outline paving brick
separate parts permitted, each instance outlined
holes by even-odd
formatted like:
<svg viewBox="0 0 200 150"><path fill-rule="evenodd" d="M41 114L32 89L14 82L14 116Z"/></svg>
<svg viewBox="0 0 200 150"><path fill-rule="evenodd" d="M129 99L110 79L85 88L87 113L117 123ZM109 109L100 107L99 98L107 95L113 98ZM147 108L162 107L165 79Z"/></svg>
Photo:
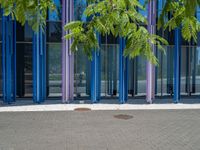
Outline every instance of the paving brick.
<svg viewBox="0 0 200 150"><path fill-rule="evenodd" d="M0 112L0 150L77 150L200 150L200 110L134 110L132 111L105 111L69 112L71 111L63 112ZM113 117L120 114L129 115L134 117L126 120L120 119Z"/></svg>

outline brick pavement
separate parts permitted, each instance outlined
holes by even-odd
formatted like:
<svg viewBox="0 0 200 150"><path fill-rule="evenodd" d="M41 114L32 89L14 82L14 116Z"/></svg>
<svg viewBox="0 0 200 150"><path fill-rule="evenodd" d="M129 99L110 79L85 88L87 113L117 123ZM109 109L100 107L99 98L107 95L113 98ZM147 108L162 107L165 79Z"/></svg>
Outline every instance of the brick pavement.
<svg viewBox="0 0 200 150"><path fill-rule="evenodd" d="M63 112L0 112L0 150L200 150L200 110L134 110L132 111L99 111L77 112L69 112L71 111ZM130 119L124 120L113 117L120 114L131 115Z"/></svg>

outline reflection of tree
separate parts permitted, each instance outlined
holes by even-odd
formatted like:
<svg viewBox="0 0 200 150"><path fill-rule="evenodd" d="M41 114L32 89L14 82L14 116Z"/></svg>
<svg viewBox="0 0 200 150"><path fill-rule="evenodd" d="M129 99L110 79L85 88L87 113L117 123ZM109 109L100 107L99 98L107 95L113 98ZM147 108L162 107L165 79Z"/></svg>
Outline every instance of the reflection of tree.
<svg viewBox="0 0 200 150"><path fill-rule="evenodd" d="M57 4L57 8L56 15L57 13L55 20L57 21L54 21L50 26L49 24L49 28L51 35L50 35L53 41L60 42L61 42L62 30L61 19L62 21L62 11L61 0L60 1L58 5Z"/></svg>
<svg viewBox="0 0 200 150"><path fill-rule="evenodd" d="M62 21L62 11L61 0L60 0L60 4L57 9L58 13L58 17L59 21ZM62 25L60 24L56 24L55 26L56 34L57 32L59 36L60 35L61 36L62 34ZM61 38L61 37L60 37L60 38Z"/></svg>
<svg viewBox="0 0 200 150"><path fill-rule="evenodd" d="M54 25L56 36L57 34L57 41L58 39L61 40L62 36L61 38L62 34L62 27L61 23L55 23ZM60 40L60 42L61 42L61 41Z"/></svg>
<svg viewBox="0 0 200 150"><path fill-rule="evenodd" d="M62 11L61 0L60 0L60 4L61 5L57 6L58 20L62 21L60 20L62 20Z"/></svg>

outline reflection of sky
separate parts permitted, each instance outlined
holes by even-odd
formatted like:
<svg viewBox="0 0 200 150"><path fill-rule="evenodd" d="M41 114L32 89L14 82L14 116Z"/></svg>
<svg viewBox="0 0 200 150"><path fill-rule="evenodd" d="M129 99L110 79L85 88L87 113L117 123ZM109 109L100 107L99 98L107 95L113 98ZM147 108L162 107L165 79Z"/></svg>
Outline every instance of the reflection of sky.
<svg viewBox="0 0 200 150"><path fill-rule="evenodd" d="M74 10L75 20L86 20L86 19L83 15L84 10L86 7L86 0L74 0L74 4L75 8Z"/></svg>
<svg viewBox="0 0 200 150"><path fill-rule="evenodd" d="M200 7L198 7L197 10L197 18L200 22Z"/></svg>
<svg viewBox="0 0 200 150"><path fill-rule="evenodd" d="M147 8L144 12L144 10L139 10L140 13L147 18ZM139 0L140 4L144 5L145 4L145 0Z"/></svg>
<svg viewBox="0 0 200 150"><path fill-rule="evenodd" d="M158 2L157 0L158 6L158 16L160 16L163 6L164 8L165 0L159 0Z"/></svg>
<svg viewBox="0 0 200 150"><path fill-rule="evenodd" d="M52 21L59 21L61 18L60 14L61 16L61 0L54 0L54 2L58 10L58 12L54 11L53 12L49 12L49 20Z"/></svg>

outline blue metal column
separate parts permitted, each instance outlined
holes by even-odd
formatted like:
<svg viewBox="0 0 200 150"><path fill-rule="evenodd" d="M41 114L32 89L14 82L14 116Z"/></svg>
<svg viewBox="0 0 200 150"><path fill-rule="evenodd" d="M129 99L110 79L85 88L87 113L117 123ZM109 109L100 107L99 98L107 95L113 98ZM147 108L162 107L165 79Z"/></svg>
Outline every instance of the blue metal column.
<svg viewBox="0 0 200 150"><path fill-rule="evenodd" d="M33 35L33 100L35 103L39 103L44 102L44 101L46 98L46 37L42 30L42 27L40 27L39 31Z"/></svg>
<svg viewBox="0 0 200 150"><path fill-rule="evenodd" d="M119 102L122 104L127 102L128 98L128 58L125 58L123 55L124 50L125 46L125 40L122 38L118 39L120 40L120 44L119 57Z"/></svg>
<svg viewBox="0 0 200 150"><path fill-rule="evenodd" d="M174 55L174 103L178 103L180 99L180 72L181 66L180 61L181 63L180 59L181 61L181 45L180 28L176 28L175 31L175 40Z"/></svg>
<svg viewBox="0 0 200 150"><path fill-rule="evenodd" d="M101 87L101 64L100 59L101 61L100 55L100 51L98 50L94 50L92 56L93 54L91 64L91 99L92 103L96 103L99 102L100 98L101 90L100 91ZM97 32L97 37L99 42L99 46L101 41L100 39L100 36Z"/></svg>
<svg viewBox="0 0 200 150"><path fill-rule="evenodd" d="M3 85L3 99L4 103L11 103L15 101L16 93L16 52L16 45L15 47L16 41L16 22L9 16L7 17L3 16L2 19L2 67Z"/></svg>

